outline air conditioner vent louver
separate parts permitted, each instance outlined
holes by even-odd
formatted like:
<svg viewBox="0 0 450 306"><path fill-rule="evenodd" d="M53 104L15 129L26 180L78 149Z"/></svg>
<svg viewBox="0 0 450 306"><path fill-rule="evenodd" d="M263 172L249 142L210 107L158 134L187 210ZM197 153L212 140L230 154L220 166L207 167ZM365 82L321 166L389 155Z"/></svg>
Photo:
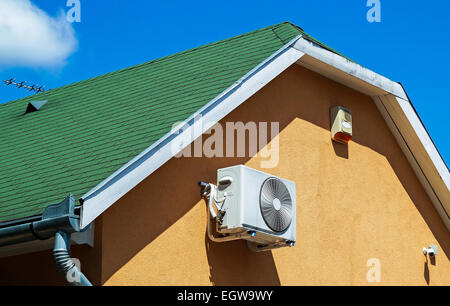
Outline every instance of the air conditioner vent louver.
<svg viewBox="0 0 450 306"><path fill-rule="evenodd" d="M261 187L260 198L260 206L262 215L268 227L277 232L283 232L288 228L292 220L292 199L287 188L283 182L276 178L267 178Z"/></svg>

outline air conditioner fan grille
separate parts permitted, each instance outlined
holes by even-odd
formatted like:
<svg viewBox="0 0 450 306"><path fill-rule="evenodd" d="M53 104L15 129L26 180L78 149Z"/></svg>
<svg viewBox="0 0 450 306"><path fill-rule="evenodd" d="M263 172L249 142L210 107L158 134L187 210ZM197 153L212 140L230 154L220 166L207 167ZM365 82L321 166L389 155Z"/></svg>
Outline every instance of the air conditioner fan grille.
<svg viewBox="0 0 450 306"><path fill-rule="evenodd" d="M292 199L287 188L283 182L277 178L267 178L261 187L260 198L260 207L263 218L269 228L276 232L283 232L290 226L292 219Z"/></svg>

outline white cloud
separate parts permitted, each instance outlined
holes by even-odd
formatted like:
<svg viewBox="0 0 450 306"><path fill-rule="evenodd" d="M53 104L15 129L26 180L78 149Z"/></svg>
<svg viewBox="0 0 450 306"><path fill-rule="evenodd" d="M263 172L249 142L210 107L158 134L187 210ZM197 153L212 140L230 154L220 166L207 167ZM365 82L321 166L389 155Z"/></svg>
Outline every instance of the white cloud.
<svg viewBox="0 0 450 306"><path fill-rule="evenodd" d="M67 21L63 11L56 17L52 18L47 13L40 9L29 0L0 0L0 67L11 66L46 67L54 67L63 66L68 58L75 50L77 46L77 42L72 24Z"/></svg>

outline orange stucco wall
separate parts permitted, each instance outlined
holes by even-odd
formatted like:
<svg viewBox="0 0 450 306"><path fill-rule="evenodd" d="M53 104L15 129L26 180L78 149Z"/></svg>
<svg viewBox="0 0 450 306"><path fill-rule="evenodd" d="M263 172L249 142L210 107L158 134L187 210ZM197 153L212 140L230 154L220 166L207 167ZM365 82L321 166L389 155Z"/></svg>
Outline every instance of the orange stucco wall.
<svg viewBox="0 0 450 306"><path fill-rule="evenodd" d="M439 217L379 113L370 98L298 66L293 66L226 117L222 122L280 122L279 140L280 156L278 166L272 169L260 169L260 156L236 158L173 158L111 207L96 222L96 247L74 246L74 256L81 258L83 271L95 284L116 285L398 285L450 285L450 235ZM259 253L250 252L243 241L212 243L206 236L206 211L204 201L199 199L198 180L215 182L217 168L243 164L297 182L297 243L295 247ZM50 251L4 259L0 259L0 284L44 284L65 283L54 269ZM333 105L341 105L353 110L354 139L348 146L334 143L330 139L329 107ZM381 283L368 283L366 275L370 268L365 265L371 257L378 259L381 265ZM427 261L420 249L433 243L437 244L440 252L432 263Z"/></svg>
<svg viewBox="0 0 450 306"><path fill-rule="evenodd" d="M450 284L450 236L383 120L370 98L298 66L293 66L225 118L222 122L280 122L280 159L277 168L261 170L295 181L297 185L297 243L295 247L260 253L250 252L243 241L216 243L209 241L205 235L206 217L205 202L199 199L199 189L196 184L199 180L215 182L217 168L241 164L260 169L260 158L174 158L149 177L103 214L102 259L102 282L107 285L360 285L369 285L366 275L370 268L365 265L372 258L378 258L381 265L381 285L403 285ZM343 105L353 111L354 139L348 146L334 143L330 140L329 121L329 108L333 105ZM427 262L420 249L432 243L438 244L441 251L434 262Z"/></svg>

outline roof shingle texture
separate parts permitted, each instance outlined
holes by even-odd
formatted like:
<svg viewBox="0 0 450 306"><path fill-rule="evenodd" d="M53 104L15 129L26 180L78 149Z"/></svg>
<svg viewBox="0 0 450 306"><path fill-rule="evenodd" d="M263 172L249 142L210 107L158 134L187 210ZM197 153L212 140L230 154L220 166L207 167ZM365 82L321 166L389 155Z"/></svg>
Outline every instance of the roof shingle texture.
<svg viewBox="0 0 450 306"><path fill-rule="evenodd" d="M289 23L283 23L242 35L90 79L15 101L0 105L0 223L41 214L48 205L60 202L70 193L79 198L170 131L173 124L186 119L299 34L306 35L301 29ZM28 102L37 100L48 100L41 110L24 115Z"/></svg>

